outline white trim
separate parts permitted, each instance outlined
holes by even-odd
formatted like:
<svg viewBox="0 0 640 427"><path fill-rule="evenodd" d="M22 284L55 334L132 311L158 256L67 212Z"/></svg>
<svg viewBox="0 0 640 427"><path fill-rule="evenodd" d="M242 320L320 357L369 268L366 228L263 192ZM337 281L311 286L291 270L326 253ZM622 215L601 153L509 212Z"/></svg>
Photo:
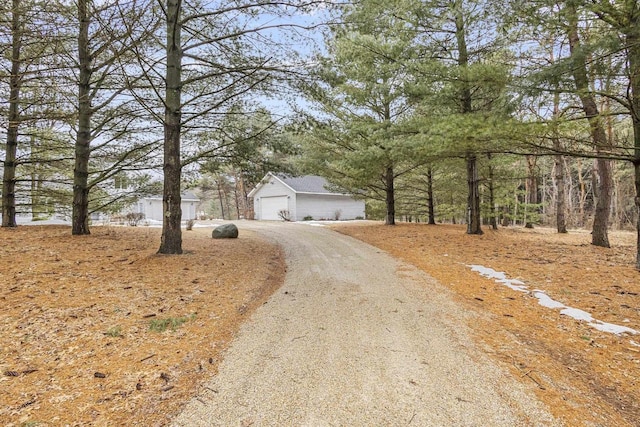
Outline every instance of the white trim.
<svg viewBox="0 0 640 427"><path fill-rule="evenodd" d="M316 195L339 196L354 197L350 194L344 193L322 192L323 193L317 192L305 192L297 191L293 190L298 194L303 194Z"/></svg>
<svg viewBox="0 0 640 427"><path fill-rule="evenodd" d="M256 192L265 185L269 181L268 177L271 177L276 179L282 184L289 189L295 193L297 192L274 174L270 172L268 172L265 176L255 188L248 193L247 197L253 197Z"/></svg>
<svg viewBox="0 0 640 427"><path fill-rule="evenodd" d="M272 177L296 194L322 195L333 195L349 197L353 197L353 195L346 193L324 192L308 192L298 191L293 188L277 176L271 172L268 172L258 185L247 194L247 197L254 197L255 193L261 188L269 181L267 178Z"/></svg>

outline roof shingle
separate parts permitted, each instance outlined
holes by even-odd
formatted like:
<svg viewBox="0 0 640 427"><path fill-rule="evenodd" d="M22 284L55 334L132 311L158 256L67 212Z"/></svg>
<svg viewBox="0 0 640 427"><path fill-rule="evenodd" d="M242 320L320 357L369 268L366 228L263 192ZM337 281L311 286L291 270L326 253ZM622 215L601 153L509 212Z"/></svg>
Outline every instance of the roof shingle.
<svg viewBox="0 0 640 427"><path fill-rule="evenodd" d="M310 175L294 177L283 175L276 175L278 178L295 191L299 193L308 193L331 194L342 194L331 190L328 182L325 178L318 176Z"/></svg>

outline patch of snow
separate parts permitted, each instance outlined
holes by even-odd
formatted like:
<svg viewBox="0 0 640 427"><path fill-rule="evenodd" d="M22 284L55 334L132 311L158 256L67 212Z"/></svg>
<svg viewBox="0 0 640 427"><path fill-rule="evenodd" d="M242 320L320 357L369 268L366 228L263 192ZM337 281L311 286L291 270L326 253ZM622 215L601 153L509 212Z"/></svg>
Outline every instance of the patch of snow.
<svg viewBox="0 0 640 427"><path fill-rule="evenodd" d="M528 287L524 285L524 283L519 280L515 279L513 280L497 280L498 283L501 283L505 285L513 290L521 292L528 293L529 292Z"/></svg>
<svg viewBox="0 0 640 427"><path fill-rule="evenodd" d="M498 272L491 268L485 267L481 265L468 265L472 271L477 272L483 276L490 279L498 279L498 280L507 278L504 272Z"/></svg>
<svg viewBox="0 0 640 427"><path fill-rule="evenodd" d="M70 221L59 219L53 219L33 221L31 218L21 217L16 217L16 223L19 225L71 225Z"/></svg>
<svg viewBox="0 0 640 427"><path fill-rule="evenodd" d="M543 291L539 290L534 290L533 295L537 298L540 305L549 308L553 309L560 308L566 308L566 306L558 301L554 300L550 297Z"/></svg>
<svg viewBox="0 0 640 427"><path fill-rule="evenodd" d="M560 314L568 316L579 321L585 321L592 327L603 332L612 333L618 335L625 333L634 334L640 334L640 331L627 327L601 321L593 318L591 314L587 312L573 307L569 307L558 301L554 300L546 294L543 290L537 289L530 291L524 282L516 279L509 279L504 272L500 272L490 268L480 265L467 265L472 271L477 272L484 277L492 279L497 283L505 285L514 290L531 294L538 299L539 304L550 309L561 309ZM640 344L631 341L632 345L640 346ZM628 322L628 318L622 322Z"/></svg>
<svg viewBox="0 0 640 427"><path fill-rule="evenodd" d="M566 307L565 309L561 310L561 314L571 317L577 320L589 322L593 322L594 320L591 314L585 311L578 309L570 307Z"/></svg>
<svg viewBox="0 0 640 427"><path fill-rule="evenodd" d="M200 223L196 222L193 226L193 228L209 228L216 227L222 224L222 222L218 223Z"/></svg>
<svg viewBox="0 0 640 427"><path fill-rule="evenodd" d="M472 271L478 272L481 276L491 279L493 279L497 282L505 285L513 290L527 293L529 292L528 288L525 283L519 280L515 279L507 279L505 272L499 272L493 269L479 265L469 265Z"/></svg>
<svg viewBox="0 0 640 427"><path fill-rule="evenodd" d="M635 346L640 347L640 343L633 341L635 340L630 340L631 345Z"/></svg>
<svg viewBox="0 0 640 427"><path fill-rule="evenodd" d="M640 332L628 327L617 325L596 320L596 321L588 323L593 327L598 330L619 335L625 332L634 335L640 333Z"/></svg>

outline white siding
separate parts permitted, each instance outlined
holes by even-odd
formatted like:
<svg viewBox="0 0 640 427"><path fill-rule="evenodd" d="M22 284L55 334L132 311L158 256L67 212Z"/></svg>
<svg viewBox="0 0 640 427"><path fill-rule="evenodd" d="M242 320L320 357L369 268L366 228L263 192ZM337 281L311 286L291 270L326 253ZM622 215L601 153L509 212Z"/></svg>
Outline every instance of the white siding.
<svg viewBox="0 0 640 427"><path fill-rule="evenodd" d="M354 219L358 217L365 218L365 205L363 200L355 200L348 196L334 195L304 194L298 194L296 201L297 208L295 218L296 221L302 221L306 216L310 216L315 220L319 220L323 219L330 220L336 219L337 213L339 211L339 219Z"/></svg>
<svg viewBox="0 0 640 427"><path fill-rule="evenodd" d="M196 219L196 207L197 203L194 201L182 201L181 204L182 217L181 218L182 221L193 219Z"/></svg>
<svg viewBox="0 0 640 427"><path fill-rule="evenodd" d="M156 199L143 199L145 219L147 219L159 221L163 221L163 213L162 200Z"/></svg>
<svg viewBox="0 0 640 427"><path fill-rule="evenodd" d="M254 195L254 208L256 219L259 220L280 219L275 211L276 218L272 218L269 213L267 218L262 218L263 209L262 205L263 199L267 199L266 204L273 206L275 202L272 198L277 197L288 197L287 202L287 207L290 213L291 218L295 218L295 200L296 196L294 192L277 180L271 177L269 181L263 184ZM267 205L267 212L269 208Z"/></svg>
<svg viewBox="0 0 640 427"><path fill-rule="evenodd" d="M145 198L138 202L137 211L144 214L146 219L157 221L163 221L163 208L161 199L153 198ZM181 205L182 215L182 220L196 219L196 208L197 202L193 201L182 201Z"/></svg>

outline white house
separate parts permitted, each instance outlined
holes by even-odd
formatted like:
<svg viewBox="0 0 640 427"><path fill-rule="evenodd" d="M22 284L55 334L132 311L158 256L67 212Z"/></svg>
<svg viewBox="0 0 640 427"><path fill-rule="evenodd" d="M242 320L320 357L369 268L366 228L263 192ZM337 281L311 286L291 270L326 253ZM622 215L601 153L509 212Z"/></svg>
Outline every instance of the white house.
<svg viewBox="0 0 640 427"><path fill-rule="evenodd" d="M363 200L356 200L351 195L332 191L325 178L318 176L312 176L290 177L268 173L256 187L247 195L253 198L254 204L255 220L281 220L283 212L291 221L298 221L311 218L315 220L328 219L353 219L365 217L365 204Z"/></svg>
<svg viewBox="0 0 640 427"><path fill-rule="evenodd" d="M139 199L135 208L135 212L144 214L144 219L159 221L163 221L162 195L159 196L150 196ZM192 193L189 192L181 194L181 199L182 221L196 219L197 207L200 201L200 199Z"/></svg>

